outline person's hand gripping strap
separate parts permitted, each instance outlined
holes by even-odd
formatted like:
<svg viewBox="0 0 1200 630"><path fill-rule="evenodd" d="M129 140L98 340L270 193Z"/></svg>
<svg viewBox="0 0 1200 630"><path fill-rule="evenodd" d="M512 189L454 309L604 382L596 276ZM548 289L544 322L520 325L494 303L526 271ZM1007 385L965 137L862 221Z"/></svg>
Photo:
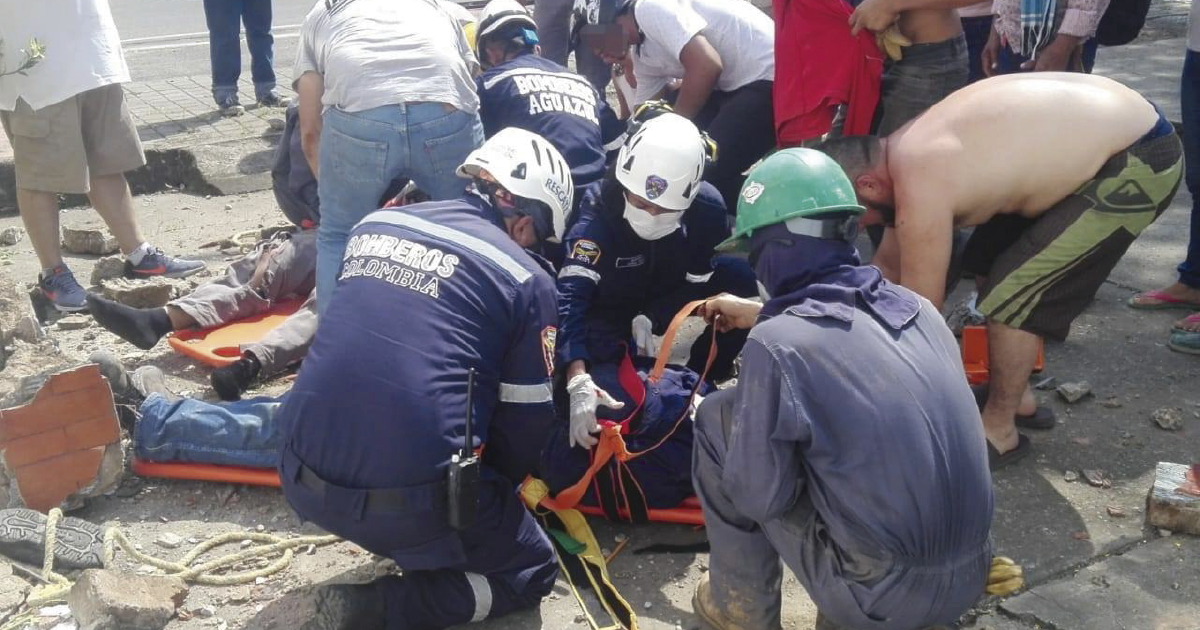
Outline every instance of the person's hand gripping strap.
<svg viewBox="0 0 1200 630"><path fill-rule="evenodd" d="M595 412L600 405L612 409L624 408L624 403L617 400L604 390L597 387L589 374L578 374L569 380L567 388L570 399L569 415L570 419L569 442L572 447L579 446L590 449L598 443L598 438L592 435L600 431Z"/></svg>

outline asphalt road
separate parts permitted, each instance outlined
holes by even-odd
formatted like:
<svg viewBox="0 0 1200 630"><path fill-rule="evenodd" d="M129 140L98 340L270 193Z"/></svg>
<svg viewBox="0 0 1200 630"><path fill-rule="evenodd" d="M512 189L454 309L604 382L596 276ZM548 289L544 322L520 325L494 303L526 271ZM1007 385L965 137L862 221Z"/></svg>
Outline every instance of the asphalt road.
<svg viewBox="0 0 1200 630"><path fill-rule="evenodd" d="M206 24L202 0L110 0L111 9L122 39L123 47L134 81L157 80L181 76L206 75L210 70ZM313 0L275 0L273 4L273 33L275 37L275 64L276 69L290 67L294 58L300 23L313 5ZM249 57L243 40L243 70L249 73Z"/></svg>

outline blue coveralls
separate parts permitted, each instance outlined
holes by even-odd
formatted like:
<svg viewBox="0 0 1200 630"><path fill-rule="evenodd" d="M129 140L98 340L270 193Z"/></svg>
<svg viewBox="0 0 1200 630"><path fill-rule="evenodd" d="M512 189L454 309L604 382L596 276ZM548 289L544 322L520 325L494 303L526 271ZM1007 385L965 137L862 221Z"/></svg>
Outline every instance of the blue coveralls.
<svg viewBox="0 0 1200 630"><path fill-rule="evenodd" d="M615 181L605 180L583 190L583 199L564 240L565 259L558 274L560 329L558 352L560 366L579 359L592 363L616 363L622 356L622 344L630 343L632 319L641 313L648 316L656 334L661 334L676 312L688 302L726 292L745 297L758 295L752 268L743 260L731 257L714 257L714 247L729 235L724 203L715 188L704 182L697 197L684 214L680 229L654 242L640 238L623 217L624 200ZM747 331L736 330L718 335L718 355L708 376L717 381L729 375L735 358L745 340ZM711 342L708 329L693 345L687 367L702 373Z"/></svg>
<svg viewBox="0 0 1200 630"><path fill-rule="evenodd" d="M401 211L380 210L367 216L351 233L337 285L295 385L278 412L283 433L280 473L285 498L301 517L396 562L404 575L384 578L390 628L435 629L501 615L536 605L551 589L558 570L550 543L516 495L514 486L536 467L542 445L555 420L550 381L557 321L553 280L544 267L506 236L496 211L477 198L409 205ZM447 463L463 444L468 368L477 370L473 401L475 446L484 445L477 524L459 532L447 526Z"/></svg>
<svg viewBox="0 0 1200 630"><path fill-rule="evenodd" d="M487 138L507 127L517 127L540 135L561 152L571 169L573 182L577 190L600 179L604 171L607 152L618 149L624 136L625 127L605 100L585 78L561 65L532 53L527 53L488 69L476 80L480 103L479 113ZM580 199L577 192L575 199L576 207Z"/></svg>
<svg viewBox="0 0 1200 630"><path fill-rule="evenodd" d="M918 315L899 332L883 325L859 305L849 322L797 304L754 327L744 348L738 386L707 397L697 413L693 478L703 508L711 552L712 594L723 610L743 610L750 619L746 627L779 628L781 559L791 568L826 618L852 630L910 630L952 622L982 595L989 568L993 495L980 416L964 377L956 341L933 306L925 301Z"/></svg>

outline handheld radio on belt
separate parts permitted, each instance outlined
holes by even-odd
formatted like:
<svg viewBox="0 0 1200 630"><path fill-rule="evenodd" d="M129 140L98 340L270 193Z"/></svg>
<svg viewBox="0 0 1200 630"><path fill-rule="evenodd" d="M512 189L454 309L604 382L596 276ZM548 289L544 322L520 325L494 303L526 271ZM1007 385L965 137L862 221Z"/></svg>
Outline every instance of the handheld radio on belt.
<svg viewBox="0 0 1200 630"><path fill-rule="evenodd" d="M478 510L478 488L480 477L480 461L473 448L472 424L473 420L473 393L476 370L472 368L468 370L467 393L467 401L464 436L464 446L460 451L452 456L448 473L448 520L451 527L457 530L463 530L475 524Z"/></svg>

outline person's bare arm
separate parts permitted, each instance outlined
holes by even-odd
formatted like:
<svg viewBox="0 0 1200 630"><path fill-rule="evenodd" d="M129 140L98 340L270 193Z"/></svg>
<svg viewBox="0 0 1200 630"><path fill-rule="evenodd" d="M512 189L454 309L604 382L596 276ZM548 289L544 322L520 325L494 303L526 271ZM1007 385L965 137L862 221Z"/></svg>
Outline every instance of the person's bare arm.
<svg viewBox="0 0 1200 630"><path fill-rule="evenodd" d="M680 60L684 68L684 74L674 108L676 113L687 118L691 118L698 114L708 100L723 70L723 65L719 54L702 34L697 34L684 46L680 53Z"/></svg>
<svg viewBox="0 0 1200 630"><path fill-rule="evenodd" d="M900 284L928 299L940 310L944 299L946 276L952 253L954 224L952 208L936 195L913 195L897 197L897 220L895 232L900 262ZM927 189L936 189L936 186L922 186Z"/></svg>
<svg viewBox="0 0 1200 630"><path fill-rule="evenodd" d="M857 35L863 28L876 32L884 31L894 23L901 12L912 10L929 9L955 9L976 4L979 0L864 0L854 11L849 19L852 35Z"/></svg>
<svg viewBox="0 0 1200 630"><path fill-rule="evenodd" d="M895 283L902 283L900 272L900 252L895 229L891 227L885 227L882 239L871 260L871 264L879 268L884 278Z"/></svg>
<svg viewBox="0 0 1200 630"><path fill-rule="evenodd" d="M296 88L298 95L298 109L301 140L301 144L305 158L314 176L318 176L318 168L319 144L322 127L322 98L324 89L323 76L315 72L305 72L296 82Z"/></svg>

